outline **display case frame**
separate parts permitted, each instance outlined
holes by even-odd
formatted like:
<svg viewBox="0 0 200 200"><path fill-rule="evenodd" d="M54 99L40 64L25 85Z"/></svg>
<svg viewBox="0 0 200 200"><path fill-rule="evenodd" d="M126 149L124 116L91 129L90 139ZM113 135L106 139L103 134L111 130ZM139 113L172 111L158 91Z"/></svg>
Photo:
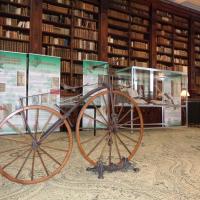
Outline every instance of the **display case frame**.
<svg viewBox="0 0 200 200"><path fill-rule="evenodd" d="M133 66L127 68L121 69L116 71L116 78L113 79L113 85L117 87L120 86L120 89L127 93L132 97L133 97L140 107L143 112L144 120L145 127L160 127L183 126L188 124L187 113L188 109L187 105L189 93L188 92L188 77L187 73L165 70L161 70L152 68L148 68Z"/></svg>

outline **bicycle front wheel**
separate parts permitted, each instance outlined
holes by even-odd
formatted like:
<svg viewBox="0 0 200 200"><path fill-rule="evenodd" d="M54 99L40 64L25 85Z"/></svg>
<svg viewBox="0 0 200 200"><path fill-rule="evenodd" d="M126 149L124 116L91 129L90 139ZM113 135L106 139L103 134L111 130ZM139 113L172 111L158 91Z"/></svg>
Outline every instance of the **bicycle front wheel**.
<svg viewBox="0 0 200 200"><path fill-rule="evenodd" d="M33 184L44 181L59 173L69 159L72 149L72 138L71 129L67 121L62 116L60 113L53 109L45 106L27 106L12 113L0 123L0 173L11 181L23 184ZM52 128L56 121L60 123ZM49 135L44 137L44 136L48 129ZM64 127L66 131L61 131Z"/></svg>
<svg viewBox="0 0 200 200"><path fill-rule="evenodd" d="M96 165L97 161L100 161L107 165L114 164L120 164L123 158L127 158L129 160L132 158L138 149L141 143L143 135L143 120L141 112L135 101L131 97L120 91L109 91L107 90L94 95L90 98L82 108L78 117L76 129L76 135L79 148L81 153L86 160L93 165Z"/></svg>

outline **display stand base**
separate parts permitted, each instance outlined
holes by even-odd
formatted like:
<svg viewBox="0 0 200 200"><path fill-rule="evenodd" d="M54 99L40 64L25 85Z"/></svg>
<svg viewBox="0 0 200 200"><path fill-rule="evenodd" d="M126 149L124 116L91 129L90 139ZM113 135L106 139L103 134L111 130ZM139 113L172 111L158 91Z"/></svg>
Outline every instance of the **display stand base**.
<svg viewBox="0 0 200 200"><path fill-rule="evenodd" d="M104 165L102 161L98 161L96 165L95 166L91 168L89 167L85 170L90 171L97 173L98 173L98 177L99 179L103 179L105 177L103 176L105 171L110 172L119 171L123 171L125 172L129 170L133 170L135 172L139 172L139 168L137 168L133 165L135 164L130 163L128 159L126 158L122 158L120 163L119 164L115 164L111 163L110 165Z"/></svg>

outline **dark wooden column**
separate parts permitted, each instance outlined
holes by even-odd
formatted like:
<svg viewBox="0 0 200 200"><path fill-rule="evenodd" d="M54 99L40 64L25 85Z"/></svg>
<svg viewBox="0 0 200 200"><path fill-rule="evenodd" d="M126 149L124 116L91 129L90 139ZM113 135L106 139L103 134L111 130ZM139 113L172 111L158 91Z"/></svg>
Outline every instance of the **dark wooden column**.
<svg viewBox="0 0 200 200"><path fill-rule="evenodd" d="M150 18L151 16L150 25L150 66L148 67L151 67L156 68L156 41L157 43L156 38L156 4L157 6L156 1L152 1L150 12Z"/></svg>
<svg viewBox="0 0 200 200"><path fill-rule="evenodd" d="M30 7L30 49L30 53L42 53L42 0L31 0Z"/></svg>
<svg viewBox="0 0 200 200"><path fill-rule="evenodd" d="M194 29L194 21L193 17L190 17L189 24L189 50L188 48L189 59L188 76L188 86L189 92L192 98L194 96L195 90L195 73L194 60L195 62L194 53L194 36L195 38Z"/></svg>
<svg viewBox="0 0 200 200"><path fill-rule="evenodd" d="M99 60L106 61L108 61L107 46L108 48L108 18L107 14L108 8L108 1L106 0L101 0L100 4L99 19L99 41L98 45L99 47L98 51L99 56Z"/></svg>

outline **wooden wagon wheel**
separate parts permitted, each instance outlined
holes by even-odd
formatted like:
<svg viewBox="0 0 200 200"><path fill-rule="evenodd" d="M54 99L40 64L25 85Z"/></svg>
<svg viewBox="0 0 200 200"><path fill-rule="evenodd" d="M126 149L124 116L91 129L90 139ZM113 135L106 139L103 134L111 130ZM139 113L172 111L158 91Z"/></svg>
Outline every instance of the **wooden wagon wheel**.
<svg viewBox="0 0 200 200"><path fill-rule="evenodd" d="M43 106L28 106L15 111L3 120L0 124L0 173L11 181L23 184L33 184L47 180L60 172L68 160L72 150L72 136L70 127L66 121L59 112L51 108ZM50 135L45 139L38 143L45 131L57 120L61 120L62 126L61 124L54 130L52 130ZM65 132L60 131L63 126L66 128ZM10 134L1 134L5 132Z"/></svg>
<svg viewBox="0 0 200 200"><path fill-rule="evenodd" d="M79 148L81 153L86 160L93 165L96 165L97 161L102 161L105 165L116 164L120 164L122 158L128 158L129 161L133 157L137 150L141 142L143 135L143 120L141 112L135 101L129 96L119 91L114 91L110 92L106 90L95 95L90 98L83 107L80 112L78 117L76 129L76 135ZM96 133L94 133L94 128L96 125Z"/></svg>

